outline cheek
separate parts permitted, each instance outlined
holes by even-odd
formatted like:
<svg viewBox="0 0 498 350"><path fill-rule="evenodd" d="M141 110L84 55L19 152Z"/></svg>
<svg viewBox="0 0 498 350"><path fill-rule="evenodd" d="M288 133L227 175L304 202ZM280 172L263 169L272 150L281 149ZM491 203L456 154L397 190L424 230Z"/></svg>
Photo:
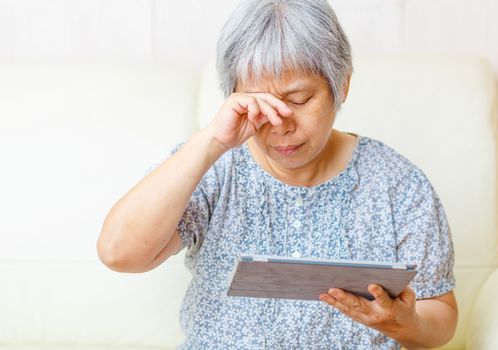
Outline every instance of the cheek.
<svg viewBox="0 0 498 350"><path fill-rule="evenodd" d="M318 135L324 133L328 133L328 130L332 127L333 121L333 117L331 113L327 113L322 109L315 108L303 113L298 120L298 127L299 131L308 135L309 136Z"/></svg>
<svg viewBox="0 0 498 350"><path fill-rule="evenodd" d="M268 123L266 123L258 130L254 136L255 139L264 139L268 137L271 133L271 125Z"/></svg>
<svg viewBox="0 0 498 350"><path fill-rule="evenodd" d="M332 128L335 119L335 115L332 109L327 105L320 105L311 112L314 117L314 126L324 132L326 132Z"/></svg>
<svg viewBox="0 0 498 350"><path fill-rule="evenodd" d="M265 126L261 127L253 137L254 140L257 145L262 149L266 149L266 141L268 138L269 132L269 128L266 127L266 124Z"/></svg>

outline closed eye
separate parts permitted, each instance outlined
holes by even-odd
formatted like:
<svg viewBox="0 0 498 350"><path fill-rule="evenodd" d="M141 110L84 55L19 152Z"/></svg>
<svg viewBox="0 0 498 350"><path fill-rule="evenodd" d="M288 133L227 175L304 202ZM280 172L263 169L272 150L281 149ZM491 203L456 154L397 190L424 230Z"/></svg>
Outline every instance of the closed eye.
<svg viewBox="0 0 498 350"><path fill-rule="evenodd" d="M303 105L308 102L311 98L311 97L307 98L306 100L298 101L288 101L291 103L295 105Z"/></svg>

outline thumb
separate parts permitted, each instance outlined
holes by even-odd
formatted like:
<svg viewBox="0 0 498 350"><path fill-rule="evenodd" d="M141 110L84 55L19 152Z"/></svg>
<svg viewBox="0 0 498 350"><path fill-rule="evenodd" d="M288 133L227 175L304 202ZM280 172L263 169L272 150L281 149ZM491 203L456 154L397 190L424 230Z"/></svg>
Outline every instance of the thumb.
<svg viewBox="0 0 498 350"><path fill-rule="evenodd" d="M388 293L380 286L375 284L371 284L368 289L371 295L374 296L376 302L379 306L384 307L389 307L391 306L393 301L392 300Z"/></svg>
<svg viewBox="0 0 498 350"><path fill-rule="evenodd" d="M416 299L416 294L412 288L408 286L406 286L402 291L400 295L399 294L399 299L404 303L408 305L410 305L414 303Z"/></svg>

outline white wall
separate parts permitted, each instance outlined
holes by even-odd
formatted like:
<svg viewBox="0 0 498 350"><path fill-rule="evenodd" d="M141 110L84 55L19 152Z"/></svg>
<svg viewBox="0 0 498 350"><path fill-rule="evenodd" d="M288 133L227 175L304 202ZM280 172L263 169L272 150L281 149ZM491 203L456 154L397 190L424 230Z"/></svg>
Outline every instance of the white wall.
<svg viewBox="0 0 498 350"><path fill-rule="evenodd" d="M92 61L158 62L170 60L191 64L199 70L214 53L218 33L224 21L238 0L183 0L179 1L159 0L0 0L0 62L25 61ZM355 53L411 53L476 54L491 62L498 77L498 0L330 0L350 39Z"/></svg>

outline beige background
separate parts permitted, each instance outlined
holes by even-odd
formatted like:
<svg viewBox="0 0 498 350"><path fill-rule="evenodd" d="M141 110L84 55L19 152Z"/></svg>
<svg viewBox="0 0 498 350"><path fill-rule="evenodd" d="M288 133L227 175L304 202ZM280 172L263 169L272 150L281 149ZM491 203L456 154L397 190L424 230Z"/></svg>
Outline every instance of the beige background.
<svg viewBox="0 0 498 350"><path fill-rule="evenodd" d="M157 0L0 0L0 62L81 61L159 62L171 60L200 69L214 53L218 32L238 0L185 0L179 1ZM493 65L495 73L498 77L498 0L330 0L350 39L355 53L409 53L472 54L481 56Z"/></svg>

